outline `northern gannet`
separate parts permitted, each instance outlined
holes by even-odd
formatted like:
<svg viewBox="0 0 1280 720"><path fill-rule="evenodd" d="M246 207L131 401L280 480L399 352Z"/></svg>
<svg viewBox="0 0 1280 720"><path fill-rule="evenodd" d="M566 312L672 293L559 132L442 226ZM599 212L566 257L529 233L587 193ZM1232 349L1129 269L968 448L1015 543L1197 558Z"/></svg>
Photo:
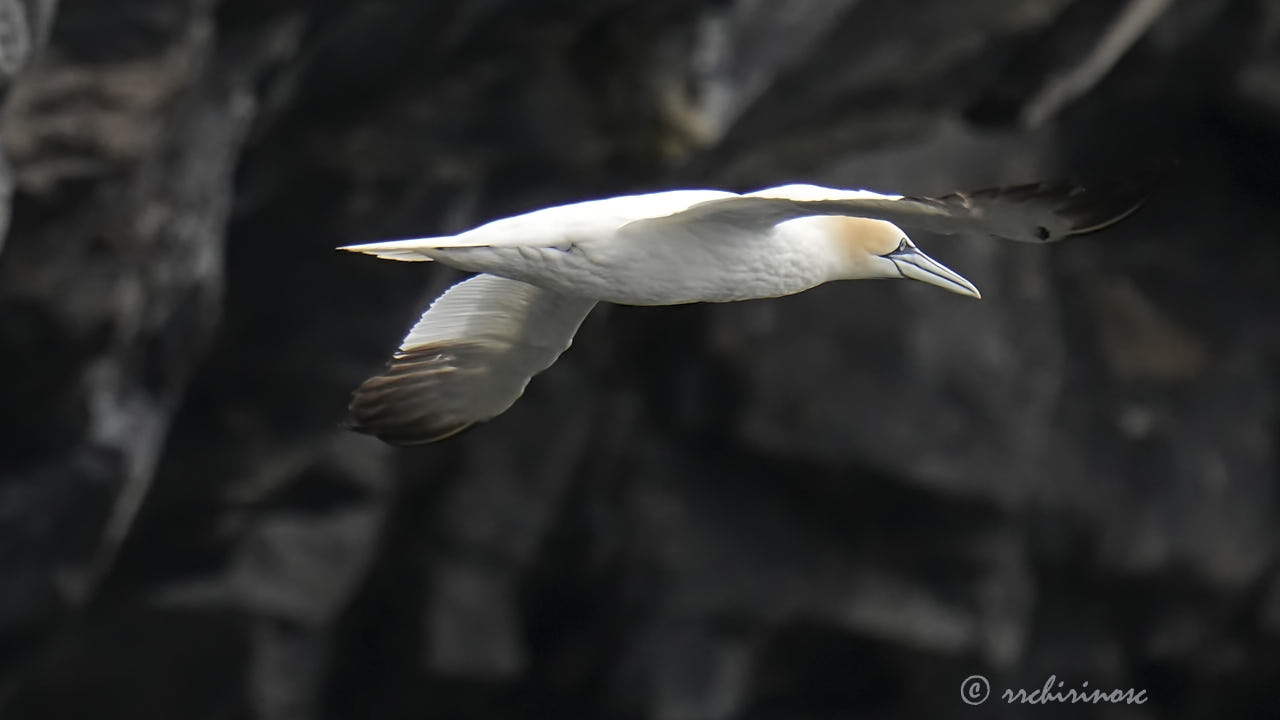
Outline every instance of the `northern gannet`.
<svg viewBox="0 0 1280 720"><path fill-rule="evenodd" d="M339 249L400 261L437 261L478 274L454 285L433 302L404 339L384 373L366 380L353 394L347 426L395 444L420 444L442 439L505 411L519 398L532 376L549 367L569 346L580 324L599 301L644 306L781 297L840 279L910 278L975 298L981 297L973 283L924 254L897 224L943 234L985 234L1017 241L1045 243L1103 228L1132 213L1142 198L1131 192L1101 194L1074 187L1036 184L922 198L794 184L743 194L714 190L679 190L616 197L547 208L488 223L457 235L349 245Z"/></svg>

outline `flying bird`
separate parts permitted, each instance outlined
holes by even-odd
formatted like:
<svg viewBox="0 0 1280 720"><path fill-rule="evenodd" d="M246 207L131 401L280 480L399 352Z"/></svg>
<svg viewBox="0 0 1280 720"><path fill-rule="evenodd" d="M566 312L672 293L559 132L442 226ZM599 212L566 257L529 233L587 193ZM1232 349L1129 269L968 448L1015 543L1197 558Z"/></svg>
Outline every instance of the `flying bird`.
<svg viewBox="0 0 1280 720"><path fill-rule="evenodd" d="M346 426L395 444L414 445L442 439L504 412L520 397L531 377L549 367L568 348L579 326L597 302L643 305L725 302L790 295L836 279L909 278L977 299L981 295L972 283L922 252L898 225L943 234L984 234L1021 242L1045 243L1098 230L1128 216L1145 195L1128 188L1104 192L1041 183L924 198L794 184L742 194L716 190L680 190L615 197L547 208L488 223L457 235L349 245L339 249L400 261L435 261L478 274L454 285L433 302L406 336L383 373L365 381L353 394Z"/></svg>

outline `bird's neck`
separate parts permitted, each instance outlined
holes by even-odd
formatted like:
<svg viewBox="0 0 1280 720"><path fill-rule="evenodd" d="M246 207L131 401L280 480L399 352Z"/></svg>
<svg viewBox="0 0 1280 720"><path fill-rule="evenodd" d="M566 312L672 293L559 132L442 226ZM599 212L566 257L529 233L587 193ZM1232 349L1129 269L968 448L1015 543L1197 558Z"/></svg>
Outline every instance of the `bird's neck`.
<svg viewBox="0 0 1280 720"><path fill-rule="evenodd" d="M861 218L849 218L837 216L812 216L787 221L778 225L776 231L784 235L787 242L803 248L805 253L815 265L822 282L845 279L858 279L872 276L863 242L863 234L866 230Z"/></svg>

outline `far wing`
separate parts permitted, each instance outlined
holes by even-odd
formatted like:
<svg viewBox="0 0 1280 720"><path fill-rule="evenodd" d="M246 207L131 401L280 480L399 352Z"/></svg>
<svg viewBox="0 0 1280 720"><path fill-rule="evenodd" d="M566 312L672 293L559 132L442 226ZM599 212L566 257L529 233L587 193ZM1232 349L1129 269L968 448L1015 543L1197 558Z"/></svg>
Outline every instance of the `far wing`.
<svg viewBox="0 0 1280 720"><path fill-rule="evenodd" d="M550 366L572 342L573 335L597 301L568 297L519 281L483 274L454 285L433 303L403 341L383 374L366 380L353 394L347 426L395 444L421 444L444 438L505 411L519 398L532 376Z"/></svg>
<svg viewBox="0 0 1280 720"><path fill-rule="evenodd" d="M705 202L673 215L633 222L623 230L652 230L660 223L702 222L734 225L756 230L796 218L823 215L838 215L882 219L901 226L944 234L986 234L1015 241L1043 243L1102 229L1128 216L1140 205L1149 191L1134 185L1102 190L1091 190L1076 186L1040 183L955 193L935 198L882 196L871 192L830 190L830 196L821 196L816 186L788 186ZM804 192L790 192L793 187Z"/></svg>

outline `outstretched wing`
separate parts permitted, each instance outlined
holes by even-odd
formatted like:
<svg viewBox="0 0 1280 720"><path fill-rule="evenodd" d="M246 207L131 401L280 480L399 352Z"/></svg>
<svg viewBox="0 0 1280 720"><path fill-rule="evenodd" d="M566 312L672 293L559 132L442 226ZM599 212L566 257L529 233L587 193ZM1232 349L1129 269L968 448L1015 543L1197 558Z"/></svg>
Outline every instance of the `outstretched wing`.
<svg viewBox="0 0 1280 720"><path fill-rule="evenodd" d="M472 424L501 414L519 398L532 376L550 366L571 343L575 332L597 301L566 296L529 284L483 273L455 285L437 299L408 334L383 374L366 380L353 394L347 424L350 429L374 435L390 443L409 445L427 443L453 435Z"/></svg>
<svg viewBox="0 0 1280 720"><path fill-rule="evenodd" d="M901 226L944 234L985 234L1017 241L1042 243L1099 230L1128 216L1141 204L1150 190L1136 184L1093 190L1075 186L1040 183L957 193L934 198L901 197L862 191L837 190L808 185L790 185L727 198L708 201L669 216L637 221L625 229L653 231L653 224L702 222L759 229L792 219L820 215L838 215L882 219Z"/></svg>

